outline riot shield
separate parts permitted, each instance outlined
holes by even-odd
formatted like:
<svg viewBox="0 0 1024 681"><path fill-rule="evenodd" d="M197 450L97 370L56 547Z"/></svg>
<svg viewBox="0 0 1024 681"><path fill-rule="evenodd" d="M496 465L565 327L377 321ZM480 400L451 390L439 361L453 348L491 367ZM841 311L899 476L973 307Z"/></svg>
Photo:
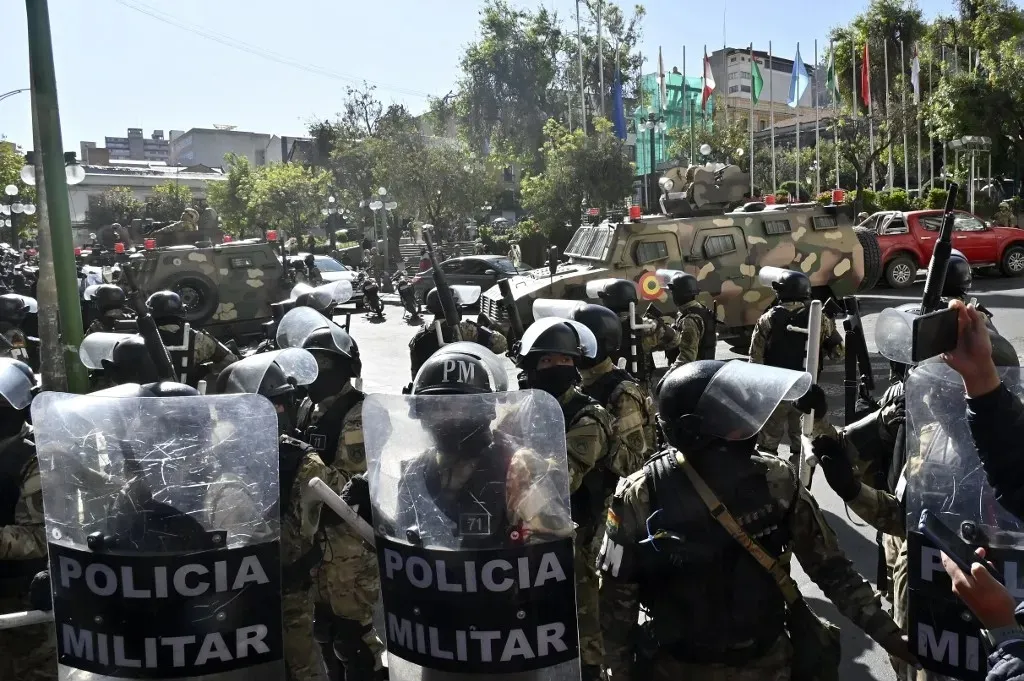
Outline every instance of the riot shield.
<svg viewBox="0 0 1024 681"><path fill-rule="evenodd" d="M1006 586L1018 600L1022 596L1018 582L1018 566L1024 558L1024 523L999 505L981 466L965 415L965 393L961 377L942 361L924 362L911 371L905 383L907 418L907 460L904 480L897 487L897 495L903 498L907 512L908 590L908 631L911 648L928 671L970 681L986 678L986 654L978 634L981 626L966 606L952 594L950 580L943 568L939 551L917 530L921 513L925 509L971 545L986 547L987 555L1005 579ZM1022 394L1019 368L1000 369L1002 382L1018 395Z"/></svg>
<svg viewBox="0 0 1024 681"><path fill-rule="evenodd" d="M757 434L781 402L797 400L811 388L812 378L810 373L734 360L728 362L714 375L698 401L696 413L701 417L701 430L705 434L731 441L745 440Z"/></svg>
<svg viewBox="0 0 1024 681"><path fill-rule="evenodd" d="M117 344L123 340L136 334L123 333L95 332L84 337L79 348L79 356L84 366L91 370L104 370L103 360L111 361L113 351Z"/></svg>
<svg viewBox="0 0 1024 681"><path fill-rule="evenodd" d="M298 284L291 289L290 298L295 300L297 305L310 307L320 312L327 312L337 305L343 304L349 301L353 295L352 283L348 280L340 280L313 287L304 283Z"/></svg>
<svg viewBox="0 0 1024 681"><path fill-rule="evenodd" d="M580 672L567 466L563 416L557 401L545 393L532 390L468 395L416 396L371 395L364 401L363 422L380 575L390 675L392 680L457 679L579 680Z"/></svg>
<svg viewBox="0 0 1024 681"><path fill-rule="evenodd" d="M279 348L302 348L304 344L314 333L323 329L329 329L335 346L338 351L345 354L351 354L353 347L353 341L341 326L333 322L317 311L308 307L297 307L286 313L278 325L276 336L276 342Z"/></svg>
<svg viewBox="0 0 1024 681"><path fill-rule="evenodd" d="M258 396L148 398L85 396L48 392L38 396L32 406L44 504L60 674L61 679L215 679L219 681L278 681L283 678L281 588L277 418L268 400Z"/></svg>
<svg viewBox="0 0 1024 681"><path fill-rule="evenodd" d="M553 299L534 299L532 311L535 320L546 318L557 318L569 320L573 318L573 313L578 309L586 305L584 301L575 300Z"/></svg>

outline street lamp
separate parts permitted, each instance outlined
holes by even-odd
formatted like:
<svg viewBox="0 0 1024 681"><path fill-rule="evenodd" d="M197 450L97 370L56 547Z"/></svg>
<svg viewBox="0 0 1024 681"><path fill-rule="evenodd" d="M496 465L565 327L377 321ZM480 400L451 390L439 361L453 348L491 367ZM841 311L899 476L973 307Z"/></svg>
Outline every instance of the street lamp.
<svg viewBox="0 0 1024 681"><path fill-rule="evenodd" d="M68 185L76 185L84 181L86 174L83 168L78 162L75 152L64 152L64 161L66 180ZM20 178L27 185L33 186L36 185L34 159L34 152L30 151L25 153L25 163L20 172Z"/></svg>
<svg viewBox="0 0 1024 681"><path fill-rule="evenodd" d="M648 188L648 213L653 215L656 202L656 184L654 183L655 171L655 132L664 132L666 128L665 120L663 116L659 116L654 110L651 110L643 126L648 130L649 146L649 157L650 163L649 172L646 183Z"/></svg>
<svg viewBox="0 0 1024 681"><path fill-rule="evenodd" d="M36 206L29 202L27 203L16 200L19 192L17 186L13 184L8 184L3 191L7 198L5 203L0 205L0 215L8 216L2 219L2 227L6 227L11 229L11 238L10 245L16 252L19 248L19 241L15 217L13 216L22 214L30 216L36 213Z"/></svg>
<svg viewBox="0 0 1024 681"><path fill-rule="evenodd" d="M366 202L367 207L374 211L376 216L376 211L380 211L383 222L383 254L385 259L386 267L390 265L389 249L388 226L387 212L395 210L398 206L398 203L394 201L386 201L387 193L386 187L381 187L376 191L380 199Z"/></svg>
<svg viewBox="0 0 1024 681"><path fill-rule="evenodd" d="M337 205L337 201L335 196L332 195L328 197L328 206L321 209L321 214L327 218L327 229L329 233L329 240L330 250L334 251L336 247L336 230L337 232L336 220L340 222L343 229L346 225L347 210Z"/></svg>

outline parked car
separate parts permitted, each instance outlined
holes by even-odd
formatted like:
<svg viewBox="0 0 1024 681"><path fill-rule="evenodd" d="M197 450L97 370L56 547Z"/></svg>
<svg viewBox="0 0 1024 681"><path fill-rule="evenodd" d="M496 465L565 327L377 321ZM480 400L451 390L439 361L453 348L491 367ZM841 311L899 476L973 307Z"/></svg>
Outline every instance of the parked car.
<svg viewBox="0 0 1024 681"><path fill-rule="evenodd" d="M358 271L346 266L330 256L314 254L314 265L319 269L325 283L347 279L353 283L353 296L351 301L355 304L357 308L361 308L363 295L361 288L355 282L359 275ZM304 264L307 253L301 253L294 255L288 256L288 264L293 267L295 262Z"/></svg>
<svg viewBox="0 0 1024 681"><path fill-rule="evenodd" d="M508 257L499 255L484 255L480 256L468 256L448 259L440 264L446 279L450 285L461 285L478 286L483 290L489 289L499 281L526 272L525 268L517 269ZM417 297L420 301L424 301L427 294L434 286L432 268L415 275L411 281Z"/></svg>
<svg viewBox="0 0 1024 681"><path fill-rule="evenodd" d="M899 211L880 211L872 214L857 226L867 228L877 233L878 227L889 217L898 212Z"/></svg>
<svg viewBox="0 0 1024 681"><path fill-rule="evenodd" d="M876 229L881 250L885 282L893 288L905 288L914 284L918 270L926 268L930 260L943 214L943 210L923 210L893 213L879 223ZM994 226L965 211L956 211L951 246L963 253L973 268L998 267L1006 277L1014 277L1024 275L1024 230Z"/></svg>

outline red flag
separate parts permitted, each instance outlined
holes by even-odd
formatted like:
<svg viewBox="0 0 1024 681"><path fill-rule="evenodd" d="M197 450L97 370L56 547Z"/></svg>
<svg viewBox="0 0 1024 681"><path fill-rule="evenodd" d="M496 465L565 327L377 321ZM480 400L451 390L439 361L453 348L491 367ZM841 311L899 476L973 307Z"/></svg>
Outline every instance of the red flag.
<svg viewBox="0 0 1024 681"><path fill-rule="evenodd" d="M703 74L703 80L704 82L702 100L702 110L706 110L706 103L716 88L716 83L714 79L710 63L705 48Z"/></svg>
<svg viewBox="0 0 1024 681"><path fill-rule="evenodd" d="M870 83L870 74L869 51L868 45L866 42L864 47L860 78L861 98L864 106L870 109L871 102Z"/></svg>

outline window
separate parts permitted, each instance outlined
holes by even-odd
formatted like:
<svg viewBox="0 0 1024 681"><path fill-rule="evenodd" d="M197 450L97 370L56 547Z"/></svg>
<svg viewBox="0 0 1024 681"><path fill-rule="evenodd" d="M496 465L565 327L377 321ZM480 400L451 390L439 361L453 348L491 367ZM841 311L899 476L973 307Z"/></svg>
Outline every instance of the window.
<svg viewBox="0 0 1024 681"><path fill-rule="evenodd" d="M776 235L790 233L792 231L790 223L788 219L782 219L778 220L764 220L764 230L766 235Z"/></svg>
<svg viewBox="0 0 1024 681"><path fill-rule="evenodd" d="M487 270L492 269L487 263L474 260L468 260L463 262L463 266L461 272L462 274L471 275L483 275Z"/></svg>
<svg viewBox="0 0 1024 681"><path fill-rule="evenodd" d="M314 259L315 266L322 272L342 272L346 271L345 267L333 258L326 256L322 256L316 255Z"/></svg>
<svg viewBox="0 0 1024 681"><path fill-rule="evenodd" d="M901 214L896 214L889 216L881 216L878 232L881 235L906 234L908 231L905 219Z"/></svg>
<svg viewBox="0 0 1024 681"><path fill-rule="evenodd" d="M736 251L735 239L731 234L706 237L704 243L704 254L706 258L712 258L727 254Z"/></svg>
<svg viewBox="0 0 1024 681"><path fill-rule="evenodd" d="M609 247L613 244L614 231L611 227L599 226L582 226L577 231L565 250L564 254L571 257L595 260L605 260L608 256Z"/></svg>
<svg viewBox="0 0 1024 681"><path fill-rule="evenodd" d="M441 264L442 269L444 273L448 274L452 274L457 273L462 271L463 261L456 260L452 261L448 261Z"/></svg>
<svg viewBox="0 0 1024 681"><path fill-rule="evenodd" d="M741 85L740 87L740 91L749 93L751 90L750 86L745 85Z"/></svg>
<svg viewBox="0 0 1024 681"><path fill-rule="evenodd" d="M954 230L960 232L975 232L984 231L986 225L980 220L967 214L956 213L954 221Z"/></svg>
<svg viewBox="0 0 1024 681"><path fill-rule="evenodd" d="M266 161L266 150L261 150L257 149L255 152L255 163L257 166L261 166L265 165Z"/></svg>
<svg viewBox="0 0 1024 681"><path fill-rule="evenodd" d="M924 216L919 218L918 221L921 228L927 231L936 232L939 230L942 222L942 215L932 215L930 216Z"/></svg>
<svg viewBox="0 0 1024 681"><path fill-rule="evenodd" d="M826 215L822 216L814 216L812 219L812 225L814 230L819 231L834 229L838 227L837 219L835 215Z"/></svg>
<svg viewBox="0 0 1024 681"><path fill-rule="evenodd" d="M767 129L768 125L768 122L763 119L759 119L759 130L763 130Z"/></svg>
<svg viewBox="0 0 1024 681"><path fill-rule="evenodd" d="M734 56L732 57L730 57L730 63L735 63L737 60L738 59Z"/></svg>
<svg viewBox="0 0 1024 681"><path fill-rule="evenodd" d="M497 271L507 273L515 273L517 270L511 260L507 258L498 258L489 262L489 267Z"/></svg>
<svg viewBox="0 0 1024 681"><path fill-rule="evenodd" d="M514 170L512 166L505 166L503 173L503 178L505 182L510 182L514 181Z"/></svg>
<svg viewBox="0 0 1024 681"><path fill-rule="evenodd" d="M729 88L729 92L732 93L739 92L740 88L740 86L730 86Z"/></svg>
<svg viewBox="0 0 1024 681"><path fill-rule="evenodd" d="M231 258L229 262L232 269L248 269L253 267L253 262L251 258Z"/></svg>
<svg viewBox="0 0 1024 681"><path fill-rule="evenodd" d="M667 243L663 241L658 241L654 242L642 242L637 244L634 260L639 265L658 260L668 258L668 252Z"/></svg>

